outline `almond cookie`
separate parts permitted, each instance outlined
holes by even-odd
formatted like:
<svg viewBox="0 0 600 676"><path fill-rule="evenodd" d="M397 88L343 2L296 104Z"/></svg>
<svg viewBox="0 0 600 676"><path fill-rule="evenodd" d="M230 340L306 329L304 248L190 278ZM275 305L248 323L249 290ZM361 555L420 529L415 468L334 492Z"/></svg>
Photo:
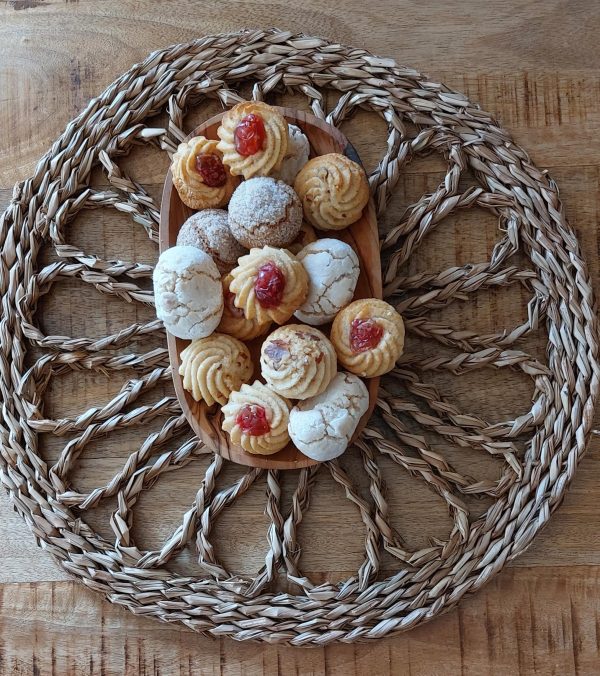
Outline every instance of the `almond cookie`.
<svg viewBox="0 0 600 676"><path fill-rule="evenodd" d="M217 330L223 333L228 334L242 341L249 341L265 333L271 325L271 320L261 323L254 319L247 319L242 309L236 307L234 303L235 295L230 291L231 275L227 275L223 280L224 307L221 322Z"/></svg>
<svg viewBox="0 0 600 676"><path fill-rule="evenodd" d="M366 175L362 167L342 154L330 153L311 159L301 170L295 180L294 188L302 202L305 217L315 228L326 230L339 230L347 227L359 219L369 199L369 187Z"/></svg>
<svg viewBox="0 0 600 676"><path fill-rule="evenodd" d="M369 407L369 395L366 386L356 375L348 373L338 373L324 392L317 396L300 402L291 410L288 431L295 446L308 457L318 461L327 461L337 457L345 451L353 436L360 420Z"/></svg>
<svg viewBox="0 0 600 676"><path fill-rule="evenodd" d="M198 136L180 144L172 159L171 169L173 183L181 199L188 207L195 209L218 208L226 205L239 181L223 163L222 155L217 148L217 141L209 140L202 136Z"/></svg>
<svg viewBox="0 0 600 676"><path fill-rule="evenodd" d="M305 300L308 289L308 279L302 264L288 250L265 247L261 249L252 249L249 254L239 259L238 266L231 271L232 280L230 284L230 291L235 294L234 305L243 310L245 317L263 324L269 321L274 321L279 324L285 323Z"/></svg>
<svg viewBox="0 0 600 676"><path fill-rule="evenodd" d="M293 324L278 328L264 340L261 350L261 373L268 386L280 395L293 399L305 399L318 395L326 389L337 371L337 360L334 348L325 335L315 328L298 324Z"/></svg>
<svg viewBox="0 0 600 676"><path fill-rule="evenodd" d="M337 239L326 238L307 245L301 250L297 256L308 274L309 286L307 298L294 314L300 321L313 325L319 325L332 321L336 314L352 300L360 272L358 256L350 245Z"/></svg>
<svg viewBox="0 0 600 676"><path fill-rule="evenodd" d="M226 403L232 391L236 391L252 377L253 369L251 357L247 347L240 341L225 334L213 333L211 336L193 341L181 352L181 362L178 373L183 377L183 387L190 392L196 401L204 400L208 406L218 403L222 405Z"/></svg>
<svg viewBox="0 0 600 676"><path fill-rule="evenodd" d="M249 101L238 104L224 114L217 132L220 140L217 147L223 153L223 160L233 174L237 176L241 175L246 179L256 176L266 176L273 170L279 169L286 154L288 145L288 124L281 114L271 106L259 101Z"/></svg>
<svg viewBox="0 0 600 676"><path fill-rule="evenodd" d="M174 246L163 252L158 259L153 275L156 315L163 321L168 332L180 338L191 340L205 337L211 334L219 324L223 309L223 294L220 276L216 265L210 256L200 249L189 246Z"/></svg>
<svg viewBox="0 0 600 676"><path fill-rule="evenodd" d="M232 443L240 446L249 453L263 455L270 455L284 448L289 443L288 425L290 404L286 399L273 392L259 381L255 381L252 385L245 384L241 386L240 390L232 392L226 405L222 407L223 418L222 425L223 430L229 433Z"/></svg>
<svg viewBox="0 0 600 676"><path fill-rule="evenodd" d="M340 363L351 372L363 377L376 377L388 372L394 368L395 363L403 352L405 331L401 315L390 305L382 300L373 298L354 301L340 312L334 320L331 331L331 340L335 348Z"/></svg>
<svg viewBox="0 0 600 676"><path fill-rule="evenodd" d="M304 165L308 162L310 151L310 145L308 139L298 126L289 123L288 128L288 149L279 170L271 172L272 176L292 186L297 175Z"/></svg>
<svg viewBox="0 0 600 676"><path fill-rule="evenodd" d="M315 231L311 225L305 221L303 221L299 232L295 239L285 247L290 251L295 255L296 255L307 245L318 240Z"/></svg>
<svg viewBox="0 0 600 676"><path fill-rule="evenodd" d="M302 208L298 197L291 187L281 181L268 177L257 177L241 183L232 196L229 206L229 227L234 237L247 248L266 246L282 247L295 239L301 229L302 221Z"/></svg>
<svg viewBox="0 0 600 676"><path fill-rule="evenodd" d="M221 273L226 273L236 266L238 258L248 252L233 236L229 228L227 211L216 209L205 209L190 216L182 225L177 236L177 245L195 246L209 254L213 259Z"/></svg>

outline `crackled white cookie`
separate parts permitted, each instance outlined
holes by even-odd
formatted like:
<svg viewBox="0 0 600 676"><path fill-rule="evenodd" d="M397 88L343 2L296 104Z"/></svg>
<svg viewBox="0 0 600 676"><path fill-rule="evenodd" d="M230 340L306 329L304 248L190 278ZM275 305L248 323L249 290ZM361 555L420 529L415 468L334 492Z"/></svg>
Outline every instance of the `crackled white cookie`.
<svg viewBox="0 0 600 676"><path fill-rule="evenodd" d="M301 229L302 221L302 208L298 197L292 188L283 182L269 177L257 177L242 182L233 195L229 205L229 227L234 237L244 246L248 248L267 246L283 247L295 239Z"/></svg>
<svg viewBox="0 0 600 676"><path fill-rule="evenodd" d="M268 386L281 395L293 399L305 399L317 395L327 387L337 370L337 361L334 348L327 337L316 328L298 324L293 324L278 328L264 340L261 350L261 373Z"/></svg>
<svg viewBox="0 0 600 676"><path fill-rule="evenodd" d="M347 227L359 219L369 199L369 187L365 172L360 165L340 153L330 153L313 158L305 165L296 177L294 188L302 202L305 218L318 229L340 230Z"/></svg>
<svg viewBox="0 0 600 676"><path fill-rule="evenodd" d="M345 451L353 436L361 418L368 409L369 403L369 396L366 386L356 375L345 373L338 373L323 393L298 403L291 411L288 429L290 437L297 448L310 458L319 461L327 461L337 457Z"/></svg>
<svg viewBox="0 0 600 676"><path fill-rule="evenodd" d="M182 201L192 209L216 208L225 206L239 181L223 163L222 153L217 149L217 141L207 139L201 135L180 144L172 159L171 169L173 183Z"/></svg>
<svg viewBox="0 0 600 676"><path fill-rule="evenodd" d="M223 296L220 275L215 263L209 255L196 247L186 246L173 246L160 255L153 274L155 305L158 318L163 321L168 332L180 338L191 340L205 337L211 334L219 324L223 309Z"/></svg>
<svg viewBox="0 0 600 676"><path fill-rule="evenodd" d="M231 441L249 453L263 455L270 455L284 448L289 443L288 425L290 404L286 399L273 392L259 381L255 381L252 385L244 384L239 391L232 392L227 403L222 409L223 416L222 427L230 436Z"/></svg>
<svg viewBox="0 0 600 676"><path fill-rule="evenodd" d="M294 314L300 321L313 325L320 325L333 320L337 313L352 300L360 272L358 256L350 245L337 239L326 238L307 245L297 255L307 273L309 282L308 294L305 301Z"/></svg>
<svg viewBox="0 0 600 676"><path fill-rule="evenodd" d="M403 352L405 331L401 315L390 305L383 300L371 298L358 300L345 307L335 318L331 331L331 340L336 350L339 361L348 370L363 377L374 377L382 375L393 369L396 362Z"/></svg>
<svg viewBox="0 0 600 676"><path fill-rule="evenodd" d="M308 291L308 279L302 264L288 250L269 247L252 249L249 254L239 259L238 266L231 271L232 280L230 284L230 291L235 294L234 305L243 310L246 319L255 319L262 324L268 321L274 321L279 324L285 323L303 302Z"/></svg>
<svg viewBox="0 0 600 676"><path fill-rule="evenodd" d="M227 211L218 209L205 209L190 216L182 225L177 236L177 245L194 246L208 253L213 259L221 273L226 273L236 266L238 258L248 252L233 236L229 228Z"/></svg>
<svg viewBox="0 0 600 676"><path fill-rule="evenodd" d="M280 168L271 173L272 176L292 186L297 175L304 165L308 162L310 151L310 145L307 137L298 126L289 123L288 128L288 146L287 151Z"/></svg>
<svg viewBox="0 0 600 676"><path fill-rule="evenodd" d="M183 387L190 392L196 401L204 401L209 407L216 403L225 404L231 392L239 390L242 384L248 382L252 376L253 366L250 354L247 347L240 341L231 336L215 332L211 336L193 341L181 352L181 362L178 373L183 377Z"/></svg>
<svg viewBox="0 0 600 676"><path fill-rule="evenodd" d="M217 132L220 139L217 147L223 155L223 160L233 174L248 179L254 176L265 176L280 168L288 148L288 123L278 111L264 102L256 101L246 101L238 104L224 114Z"/></svg>

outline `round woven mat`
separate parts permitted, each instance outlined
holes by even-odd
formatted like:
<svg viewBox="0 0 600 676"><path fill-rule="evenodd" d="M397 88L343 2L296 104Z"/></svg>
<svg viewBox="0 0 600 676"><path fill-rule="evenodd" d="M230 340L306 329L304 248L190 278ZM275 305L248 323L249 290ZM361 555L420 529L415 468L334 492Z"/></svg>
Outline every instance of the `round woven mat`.
<svg viewBox="0 0 600 676"><path fill-rule="evenodd" d="M455 92L389 60L350 47L272 30L212 36L154 53L116 80L75 119L40 161L32 177L18 185L1 222L1 317L2 481L39 542L82 582L135 612L220 636L300 645L371 639L412 627L452 607L526 549L562 499L588 440L598 385L598 333L589 275L575 236L564 218L555 184L488 114ZM266 513L270 522L264 566L250 579L234 575L218 560L211 541L216 517L255 483L262 471L251 469L225 488L216 481L226 461L214 456L199 483L196 499L159 551L139 550L131 538L132 509L144 489L206 452L187 426L175 398L166 397L147 405L136 400L171 378L166 348L147 349L147 340L164 332L158 320L133 326L99 339L44 335L35 320L36 303L60 279L72 277L131 303L152 303L151 292L138 281L151 275L151 265L103 259L66 243L66 224L82 209L110 207L127 213L157 241L157 206L141 185L121 172L115 161L135 144L153 144L171 153L183 136L184 113L208 97L229 105L240 99L234 89L249 81L256 99L284 90L304 94L314 113L337 125L359 107L382 117L388 125L387 150L369 180L381 216L406 162L426 152L439 152L447 161L447 173L438 188L409 207L400 221L381 235L386 298L405 315L409 333L450 347L452 355L422 358L406 356L382 385L376 414L357 445L367 495L337 461L291 474L296 485L290 500L282 499L281 472L266 472ZM357 525L365 528L364 559L356 575L340 583L315 584L302 573L297 529L309 505L311 487L317 472L330 473L357 509ZM441 370L457 375L486 367L514 368L532 378L532 406L515 419L493 424L459 410L422 377L424 371ZM458 266L429 274L409 275L404 264L425 238L450 212L474 206L489 210L498 218L500 234L488 262ZM385 485L379 461L383 454L443 498L454 524L448 538L411 552L391 525ZM427 313L479 290L518 282L531 291L526 323L494 334L478 335L430 320ZM169 417L158 433L151 433L109 482L84 494L69 479L88 442L125 427L143 426L160 415ZM109 373L135 370L116 397L72 418L45 418L43 395L53 377L73 369ZM503 464L499 480L475 480L457 471L407 420L455 445L498 456ZM86 521L86 511L115 495L118 505L110 520L115 542L100 536ZM169 571L169 560L193 541L203 575L186 577ZM545 364L518 347L518 341L544 326L548 332ZM55 463L46 463L39 451L39 432L70 436ZM112 187L106 191L90 188L91 169L101 163ZM473 519L464 496L486 496L492 505ZM383 579L379 570L383 550L396 561L396 573ZM42 268L37 254L50 243L59 258ZM334 108L326 116L323 95L329 89L340 94ZM164 111L169 117L167 127L147 126L146 120ZM479 185L461 190L458 181L469 170ZM518 252L527 268L509 260Z"/></svg>

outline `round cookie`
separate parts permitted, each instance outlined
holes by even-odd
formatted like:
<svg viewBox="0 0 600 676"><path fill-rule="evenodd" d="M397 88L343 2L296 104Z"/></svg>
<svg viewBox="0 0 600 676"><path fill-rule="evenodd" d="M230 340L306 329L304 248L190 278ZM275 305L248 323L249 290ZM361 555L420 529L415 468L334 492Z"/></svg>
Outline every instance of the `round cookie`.
<svg viewBox="0 0 600 676"><path fill-rule="evenodd" d="M362 299L353 302L342 310L336 317L331 328L331 339L340 362L346 369L362 377L374 377L382 375L393 369L396 362L403 352L405 331L402 316L390 305L381 299Z"/></svg>
<svg viewBox="0 0 600 676"><path fill-rule="evenodd" d="M208 337L192 341L180 354L181 362L178 373L183 377L183 385L186 390L190 391L195 401L204 401L209 406L218 403L222 405L226 403L232 391L236 391L252 377L253 366L250 354L247 347L240 341L228 335L218 333L214 333Z"/></svg>
<svg viewBox="0 0 600 676"><path fill-rule="evenodd" d="M360 272L359 260L357 255L350 245L337 239L325 238L309 244L300 251L297 256L307 273L309 282L308 294L305 301L294 314L300 321L313 325L320 325L333 320L337 313L352 300Z"/></svg>
<svg viewBox="0 0 600 676"><path fill-rule="evenodd" d="M235 306L235 295L230 291L231 275L228 275L222 279L223 286L224 302L223 314L219 326L217 330L223 333L228 334L242 341L249 341L263 334L267 331L271 324L270 320L261 323L255 319L249 319L244 316L243 310Z"/></svg>
<svg viewBox="0 0 600 676"><path fill-rule="evenodd" d="M326 461L336 458L345 451L353 436L361 418L368 409L369 403L369 395L366 386L356 375L345 373L338 373L324 392L317 396L300 402L291 410L288 431L291 439L297 448L307 456L318 461Z"/></svg>
<svg viewBox="0 0 600 676"><path fill-rule="evenodd" d="M285 247L290 251L296 256L307 244L317 241L317 237L315 231L311 225L305 221L303 221L299 232L295 239Z"/></svg>
<svg viewBox="0 0 600 676"><path fill-rule="evenodd" d="M339 230L347 227L359 219L369 199L369 186L365 172L360 165L340 153L330 153L311 159L301 170L295 179L294 188L302 202L305 217L315 228L327 230Z"/></svg>
<svg viewBox="0 0 600 676"><path fill-rule="evenodd" d="M211 334L219 324L223 309L223 295L220 277L216 264L208 254L197 248L189 246L175 246L168 249L161 254L154 270L153 278L156 314L163 321L168 332L180 338L191 340L205 337Z"/></svg>
<svg viewBox="0 0 600 676"><path fill-rule="evenodd" d="M198 136L180 144L172 159L171 170L173 183L182 201L192 209L216 208L225 206L238 183L239 179L233 176L223 162L222 154L217 148L217 141L209 140L202 136Z"/></svg>
<svg viewBox="0 0 600 676"><path fill-rule="evenodd" d="M232 196L229 206L229 227L234 237L243 245L248 248L266 246L282 247L293 241L298 234L302 224L302 208L299 200L292 188L283 182L269 177L257 177L241 183Z"/></svg>
<svg viewBox="0 0 600 676"><path fill-rule="evenodd" d="M316 328L297 324L279 327L264 340L261 350L261 374L269 387L282 396L293 399L305 399L316 396L325 390L336 373L337 365L335 350L327 337Z"/></svg>
<svg viewBox="0 0 600 676"><path fill-rule="evenodd" d="M231 271L232 280L230 284L230 291L235 294L234 306L242 309L246 318L263 324L269 321L274 321L279 324L285 323L299 306L303 303L308 291L308 279L302 264L287 250L268 247L261 249L252 249L249 254L239 259L238 266Z"/></svg>
<svg viewBox="0 0 600 676"><path fill-rule="evenodd" d="M297 174L308 161L310 152L310 145L308 139L298 126L289 123L288 128L288 146L286 154L279 170L271 172L272 176L290 185L293 185Z"/></svg>
<svg viewBox="0 0 600 676"><path fill-rule="evenodd" d="M237 176L241 175L246 179L256 176L265 176L280 167L286 154L288 145L288 124L281 114L271 106L259 101L246 101L238 104L224 114L216 133L220 139L217 147L223 153L223 161L230 169L231 173Z"/></svg>
<svg viewBox="0 0 600 676"><path fill-rule="evenodd" d="M237 263L238 258L245 254L246 250L233 236L229 228L227 211L216 209L205 209L190 216L182 225L177 236L177 245L194 246L208 253L213 259L222 274L230 271Z"/></svg>
<svg viewBox="0 0 600 676"><path fill-rule="evenodd" d="M259 381L255 381L252 385L245 384L241 386L240 390L232 392L226 405L222 407L223 420L222 427L230 436L232 443L240 446L250 454L270 455L284 448L289 443L288 425L290 404L286 399L273 392Z"/></svg>

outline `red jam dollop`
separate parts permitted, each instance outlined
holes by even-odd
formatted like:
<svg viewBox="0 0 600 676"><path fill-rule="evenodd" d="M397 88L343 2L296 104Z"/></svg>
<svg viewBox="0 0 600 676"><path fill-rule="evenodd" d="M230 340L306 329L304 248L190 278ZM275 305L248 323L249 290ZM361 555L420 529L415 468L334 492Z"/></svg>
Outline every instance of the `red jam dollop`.
<svg viewBox="0 0 600 676"><path fill-rule="evenodd" d="M235 294L228 290L226 290L224 296L225 294L225 303L227 307L230 314L234 317L241 317L244 315L243 310L235 306L234 302L235 300Z"/></svg>
<svg viewBox="0 0 600 676"><path fill-rule="evenodd" d="M360 353L376 347L379 343L383 335L383 329L374 319L354 319L351 324L350 333L350 344L351 348L354 353Z"/></svg>
<svg viewBox="0 0 600 676"><path fill-rule="evenodd" d="M245 404L240 410L236 418L236 422L244 433L254 436L261 436L267 434L270 430L270 426L266 416L265 409L261 406L257 405Z"/></svg>
<svg viewBox="0 0 600 676"><path fill-rule="evenodd" d="M274 262L269 261L259 268L254 287L256 297L260 305L264 308L273 308L278 306L282 300L286 282L284 274Z"/></svg>
<svg viewBox="0 0 600 676"><path fill-rule="evenodd" d="M206 153L196 155L196 169L201 176L204 184L210 187L221 187L227 182L227 174L224 166L221 160L217 155Z"/></svg>
<svg viewBox="0 0 600 676"><path fill-rule="evenodd" d="M264 123L261 117L252 113L243 118L234 130L234 138L235 148L238 153L243 156L251 156L262 150L266 137L266 133Z"/></svg>

